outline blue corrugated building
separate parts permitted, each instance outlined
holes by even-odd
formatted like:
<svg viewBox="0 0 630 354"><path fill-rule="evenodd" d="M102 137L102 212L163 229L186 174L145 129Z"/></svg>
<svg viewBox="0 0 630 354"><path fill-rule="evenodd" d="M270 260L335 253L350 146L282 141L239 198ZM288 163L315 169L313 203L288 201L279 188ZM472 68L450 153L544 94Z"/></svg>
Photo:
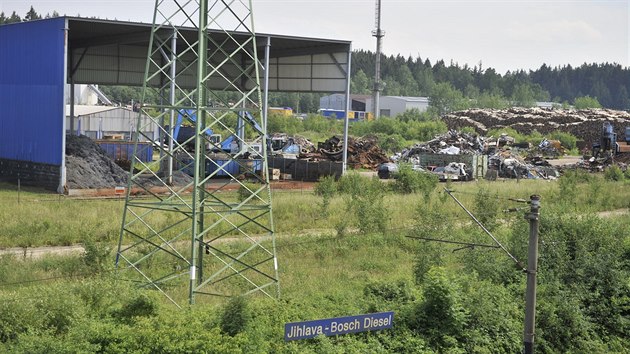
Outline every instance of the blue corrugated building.
<svg viewBox="0 0 630 354"><path fill-rule="evenodd" d="M12 24L0 26L0 179L18 179L55 189L59 188L63 183L65 134L64 123L65 111L64 96L66 72L66 54L67 23L66 18L56 18L46 20Z"/></svg>

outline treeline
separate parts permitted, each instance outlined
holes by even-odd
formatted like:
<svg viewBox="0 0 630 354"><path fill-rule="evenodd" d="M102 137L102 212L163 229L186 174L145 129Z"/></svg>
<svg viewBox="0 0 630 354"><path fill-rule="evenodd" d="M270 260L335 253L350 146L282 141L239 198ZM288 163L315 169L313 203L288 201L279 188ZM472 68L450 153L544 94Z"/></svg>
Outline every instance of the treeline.
<svg viewBox="0 0 630 354"><path fill-rule="evenodd" d="M52 14L48 13L44 16L41 15L36 12L33 6L31 6L29 11L25 15L23 18L15 11L12 12L12 14L7 16L4 12L0 12L0 25L21 22L36 20L44 18L52 18L61 16L55 10Z"/></svg>
<svg viewBox="0 0 630 354"><path fill-rule="evenodd" d="M560 106L572 105L578 108L597 108L601 107L625 110L630 109L630 68L625 68L618 64L587 64L574 68L569 65L562 67L551 68L544 64L538 70L526 72L521 70L501 75L492 68L484 69L480 63L472 68L466 65L461 66L452 62L447 65L442 59L433 64L427 60L389 56L383 57L381 65L382 94L394 96L423 96L430 97L431 113L436 116L452 111L473 108L486 108L503 109L511 106L532 107L538 101L553 102ZM359 50L353 53L353 59L351 89L351 94L371 94L373 89L374 54L368 51ZM269 93L269 106L285 106L292 107L296 113L315 113L319 108L319 99L326 94L318 93ZM127 103L140 100L142 91L138 88L106 87L102 90L116 102Z"/></svg>
<svg viewBox="0 0 630 354"><path fill-rule="evenodd" d="M507 100L520 105L530 105L535 101L552 101L560 104L564 103L573 104L576 98L588 96L596 99L604 107L618 109L630 109L630 68L625 68L618 64L607 63L601 64L584 64L575 68L570 65L551 68L544 63L538 70L530 71L518 70L501 75L492 68L484 68L481 62L471 67L466 64L462 66L452 61L447 65L442 59L434 63L427 59L398 56L382 56L381 63L382 94L387 95L416 96L433 96L438 84L447 84L461 96L473 100L486 100L490 98ZM352 93L369 94L373 88L375 54L369 51L359 50L353 53L352 62Z"/></svg>

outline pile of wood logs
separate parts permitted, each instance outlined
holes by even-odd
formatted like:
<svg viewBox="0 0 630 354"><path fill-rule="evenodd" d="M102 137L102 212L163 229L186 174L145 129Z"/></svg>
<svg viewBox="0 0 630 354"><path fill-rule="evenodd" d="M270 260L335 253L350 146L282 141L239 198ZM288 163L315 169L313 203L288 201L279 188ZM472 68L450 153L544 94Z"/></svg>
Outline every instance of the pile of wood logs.
<svg viewBox="0 0 630 354"><path fill-rule="evenodd" d="M600 140L603 123L608 122L612 124L617 135L621 138L625 135L625 127L630 125L630 112L602 109L575 110L567 109L519 108L511 108L506 110L483 109L472 109L450 113L442 117L449 129L460 129L464 127L473 127L479 135L487 135L488 130L509 127L524 135L536 131L544 135L556 131L560 131L570 133L589 145Z"/></svg>

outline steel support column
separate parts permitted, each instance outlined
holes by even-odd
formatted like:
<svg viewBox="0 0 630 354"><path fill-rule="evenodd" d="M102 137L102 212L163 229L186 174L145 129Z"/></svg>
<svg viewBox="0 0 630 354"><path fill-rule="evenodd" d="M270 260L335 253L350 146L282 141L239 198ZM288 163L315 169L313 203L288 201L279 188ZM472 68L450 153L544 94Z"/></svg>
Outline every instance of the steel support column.
<svg viewBox="0 0 630 354"><path fill-rule="evenodd" d="M351 60L352 48L350 44L347 55L347 59L346 86L345 96L346 108L344 124L343 145L342 171L342 174L345 174L347 169L347 158L349 118L349 114L352 106L350 93L351 81Z"/></svg>

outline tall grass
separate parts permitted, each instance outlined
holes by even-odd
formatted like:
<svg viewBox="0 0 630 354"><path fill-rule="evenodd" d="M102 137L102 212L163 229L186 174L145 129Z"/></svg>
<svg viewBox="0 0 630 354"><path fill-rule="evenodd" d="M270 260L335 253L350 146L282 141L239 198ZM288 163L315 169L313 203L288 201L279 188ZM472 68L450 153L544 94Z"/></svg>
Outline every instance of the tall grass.
<svg viewBox="0 0 630 354"><path fill-rule="evenodd" d="M478 215L488 209L497 221L492 232L521 260L526 257L527 223L522 216L528 206L508 198L528 199L532 193L541 195L541 319L545 324L540 342L548 349L546 352L589 352L560 346L566 338L581 338L586 344L596 345L594 352L622 352L620 348L628 347L622 328L609 345L598 339L586 343L591 323L580 317L584 308L607 330L622 327L627 288L617 287L625 279L620 257L628 254L628 227L623 216L604 221L588 216L588 211L614 208L626 202L629 193L620 188L624 184L601 179L584 181L576 176L560 182L527 181L440 184L426 198L425 193L405 194L384 193L388 186L383 184L383 206L387 209L387 229L358 232L361 229L354 210L347 208L348 195L333 195L328 205L330 214L319 213L322 198L309 191L273 192L275 226L279 236L276 241L282 299L274 302L263 297L249 297L226 304L225 299L196 296L196 305L188 311L175 311L165 298L156 293L134 288L125 278L116 278L107 259L114 259L108 244L115 244L117 237L98 237L97 225L80 226L89 233L82 235L78 230L69 230L70 238L83 242L85 235L90 237L87 254L63 257L51 255L38 260L24 261L19 256L0 256L0 351L22 348L22 352L75 351L72 346L82 342L82 351L203 351L210 345L219 352L439 352L452 346L462 352L514 352L521 345L521 310L524 276L501 251L417 240L405 236L423 237L490 245L492 243L450 197L441 192L447 186L459 200ZM72 214L87 209L85 221L96 224L99 215L114 215L122 211L122 204L115 201L80 201L63 199L54 202L42 202L53 195L38 192L26 192L19 204L5 202L0 207L3 214L10 211L19 217L39 215L38 222L24 226L40 233L45 241L54 243L57 233L68 226L79 227ZM282 341L283 323L381 311L396 311L396 323L393 330L288 343ZM552 297L554 282L570 280L579 291L583 281L614 296L598 298L599 292L579 292L598 306L582 307L580 296L563 293ZM333 226L345 220L352 220L351 231L339 236ZM158 259L142 269L149 272L172 266ZM572 195L573 203L559 197L561 185L578 191ZM446 338L434 319L455 323ZM363 183L376 183L353 180L348 189L361 194ZM186 300L187 290L185 284L174 289L177 299ZM231 251L246 247L239 242L224 243ZM564 272L584 263L586 272ZM514 206L525 208L514 214L501 212ZM106 225L116 231L119 220ZM9 230L0 224L0 234ZM606 281L599 281L602 275L609 275ZM593 195L600 195L596 201L591 201Z"/></svg>
<svg viewBox="0 0 630 354"><path fill-rule="evenodd" d="M115 244L118 240L124 203L124 199L90 200L80 200L32 189L23 190L18 193L14 186L0 184L0 248L15 247L30 247L50 245L69 245L91 241ZM388 224L390 228L404 228L413 224L415 205L429 196L434 199L444 198L443 187L449 187L461 202L471 208L478 203L475 199L480 189L486 190L488 195L502 210L519 205L507 199L518 198L528 200L531 194L540 194L543 207L563 208L573 212L587 212L618 209L630 207L630 191L625 181L612 181L596 176L577 173L568 173L558 181L529 180L489 182L485 181L439 184L430 192L403 194L385 193L383 204L387 211ZM279 233L299 233L303 230L332 229L350 217L344 195L339 193L326 196L326 203L311 190L294 191L273 191L273 209L275 230ZM340 183L339 189L361 195L365 189L358 175ZM445 217L462 216L464 212L453 202L435 205ZM173 222L167 216L160 216L163 223ZM237 201L237 192L231 192L233 200ZM383 190L389 189L389 185L383 183Z"/></svg>

